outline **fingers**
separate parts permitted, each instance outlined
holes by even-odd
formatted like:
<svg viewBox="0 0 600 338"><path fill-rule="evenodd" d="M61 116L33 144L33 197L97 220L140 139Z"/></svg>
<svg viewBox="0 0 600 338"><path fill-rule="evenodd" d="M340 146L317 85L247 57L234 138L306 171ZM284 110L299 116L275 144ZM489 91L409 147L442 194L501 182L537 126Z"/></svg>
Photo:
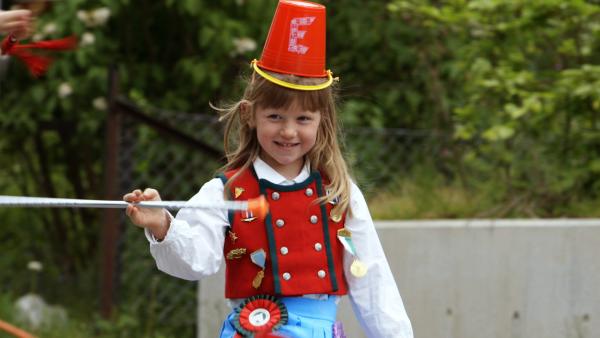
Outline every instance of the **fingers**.
<svg viewBox="0 0 600 338"><path fill-rule="evenodd" d="M28 22L26 21L13 21L11 22L6 22L2 24L2 27L5 32L10 32L16 30L23 30L27 28Z"/></svg>
<svg viewBox="0 0 600 338"><path fill-rule="evenodd" d="M137 211L135 210L137 209L136 207L132 205L128 205L126 209L126 214L128 217L132 217L132 214Z"/></svg>
<svg viewBox="0 0 600 338"><path fill-rule="evenodd" d="M136 202L145 201L161 201L160 196L157 190L152 188L146 188L143 192L139 189L136 189L131 192L124 195L122 199L130 204L126 208L125 213L135 225L145 228L155 228L163 225L165 218L165 211L162 209L144 208L139 206Z"/></svg>
<svg viewBox="0 0 600 338"><path fill-rule="evenodd" d="M123 200L127 202L152 201L160 201L161 199L159 194L157 190L152 188L147 188L142 192L139 188L133 191L124 195Z"/></svg>
<svg viewBox="0 0 600 338"><path fill-rule="evenodd" d="M161 200L160 197L160 196L157 190L152 188L146 188L144 191L143 196L144 200Z"/></svg>
<svg viewBox="0 0 600 338"><path fill-rule="evenodd" d="M0 11L0 20L3 22L26 21L30 21L31 19L31 11L27 10L20 9L18 10Z"/></svg>
<svg viewBox="0 0 600 338"><path fill-rule="evenodd" d="M16 39L20 40L25 39L31 36L33 32L33 26L31 23L27 23L23 26L13 31L13 33Z"/></svg>
<svg viewBox="0 0 600 338"><path fill-rule="evenodd" d="M0 18L7 20L22 18L30 18L32 14L30 10L24 9L14 9L16 10L0 11Z"/></svg>
<svg viewBox="0 0 600 338"><path fill-rule="evenodd" d="M9 33L13 31L18 31L22 33L28 32L32 23L31 11L27 10L11 10L9 11L0 11L0 33Z"/></svg>
<svg viewBox="0 0 600 338"><path fill-rule="evenodd" d="M133 191L124 195L123 198L124 201L129 202L137 202L141 200L142 193L140 189L137 189Z"/></svg>

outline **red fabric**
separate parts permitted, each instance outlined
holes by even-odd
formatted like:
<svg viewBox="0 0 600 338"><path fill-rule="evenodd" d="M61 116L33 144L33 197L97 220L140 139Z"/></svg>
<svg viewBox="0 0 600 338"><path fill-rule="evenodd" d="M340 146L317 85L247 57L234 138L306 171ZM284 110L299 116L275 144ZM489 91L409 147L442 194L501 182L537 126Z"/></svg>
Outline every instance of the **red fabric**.
<svg viewBox="0 0 600 338"><path fill-rule="evenodd" d="M16 49L34 49L57 50L70 50L76 48L77 44L77 38L73 36L64 38L53 40L40 41L28 44L18 44L13 47Z"/></svg>
<svg viewBox="0 0 600 338"><path fill-rule="evenodd" d="M247 253L240 258L232 260L226 259L226 277L225 294L226 298L246 298L254 295L265 294L285 296L294 296L306 294L347 294L347 286L343 273L343 246L337 238L337 230L343 227L345 218L336 223L328 218L328 231L333 260L333 267L337 283L337 291L333 290L327 258L327 254L320 205L310 203L318 198L316 181L312 181L307 187L294 191L279 191L280 197L277 201L272 199L273 190L267 189L267 197L270 207L271 225L274 235L278 266L278 275L282 291L276 295L274 286L273 269L265 221L259 219L249 222L242 221L243 212L235 212L231 230L239 237L234 241L227 236L224 247L224 255L236 248L245 248ZM231 196L233 196L236 187L245 189L237 200L244 200L259 196L259 184L250 169L240 175L231 186ZM252 281L261 268L250 260L250 253L262 248L266 253L266 265L262 282L259 288L255 289L252 285ZM284 227L277 227L275 223L277 219L283 219L285 223ZM314 225L310 222L311 215L316 215L319 221ZM282 278L283 272L287 272L293 277L286 281ZM305 195L306 188L311 188L314 193L311 197ZM319 270L324 270L326 274L325 278L320 278L317 274ZM284 246L288 248L288 253L284 256L279 249ZM326 207L328 217L333 206L327 202ZM315 243L319 243L323 246L320 251L315 250ZM235 172L231 171L224 175L230 179Z"/></svg>
<svg viewBox="0 0 600 338"><path fill-rule="evenodd" d="M74 36L61 39L35 42L30 44L21 44L10 35L3 40L1 46L2 54L11 55L15 56L25 63L27 67L34 76L38 77L44 74L47 70L52 62L50 57L42 55L36 55L29 52L33 49L46 50L68 50L76 48L77 40Z"/></svg>
<svg viewBox="0 0 600 338"><path fill-rule="evenodd" d="M0 46L0 48L2 52L2 54L7 54L17 42L17 41L12 35L8 35L10 36L5 37Z"/></svg>

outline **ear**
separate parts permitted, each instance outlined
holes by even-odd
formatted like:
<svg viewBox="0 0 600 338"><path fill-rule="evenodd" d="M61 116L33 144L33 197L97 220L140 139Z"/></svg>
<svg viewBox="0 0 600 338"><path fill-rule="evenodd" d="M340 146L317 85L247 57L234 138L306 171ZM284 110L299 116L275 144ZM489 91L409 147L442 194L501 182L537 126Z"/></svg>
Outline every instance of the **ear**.
<svg viewBox="0 0 600 338"><path fill-rule="evenodd" d="M249 127L253 129L256 125L255 118L253 110L253 106L251 102L249 101L244 101L240 103L240 110L242 122L248 124Z"/></svg>

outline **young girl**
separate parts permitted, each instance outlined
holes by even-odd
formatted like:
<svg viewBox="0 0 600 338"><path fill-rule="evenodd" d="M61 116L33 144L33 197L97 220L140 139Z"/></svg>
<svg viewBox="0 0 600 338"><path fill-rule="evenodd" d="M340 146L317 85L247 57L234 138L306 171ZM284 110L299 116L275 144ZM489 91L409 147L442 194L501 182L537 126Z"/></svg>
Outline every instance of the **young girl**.
<svg viewBox="0 0 600 338"><path fill-rule="evenodd" d="M167 211L129 206L126 211L133 223L144 228L159 270L180 278L196 280L217 272L224 257L226 265L225 295L233 309L223 324L220 337L252 337L273 331L275 336L292 337L343 337L341 326L335 322L337 305L342 295L349 294L356 316L369 337L413 338L411 326L361 191L351 180L337 140L338 129L332 75L324 67L325 7L314 3L282 0L279 4L260 61L252 61L253 71L242 99L228 109L221 110L225 125L225 146L228 162L219 176L205 184L189 202L204 202L222 199L246 200L264 194L271 208L265 218L259 218L248 212L230 212L214 209L182 208L174 219ZM160 200L158 192L152 189L132 191L124 196L125 201Z"/></svg>

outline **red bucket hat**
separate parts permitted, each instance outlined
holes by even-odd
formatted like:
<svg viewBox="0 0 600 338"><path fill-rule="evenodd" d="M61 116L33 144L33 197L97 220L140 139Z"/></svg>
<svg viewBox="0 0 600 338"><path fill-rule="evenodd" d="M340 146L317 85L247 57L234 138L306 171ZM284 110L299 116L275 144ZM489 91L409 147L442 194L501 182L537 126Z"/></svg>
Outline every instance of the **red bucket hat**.
<svg viewBox="0 0 600 338"><path fill-rule="evenodd" d="M330 86L333 81L333 77L331 71L325 69L326 25L326 9L323 5L307 1L289 0L280 0L276 9L260 60L253 60L252 65L255 71L264 78L272 82L285 87L301 90L318 90ZM262 70L313 78L324 78L324 82L317 85L302 85L286 82L274 77Z"/></svg>

